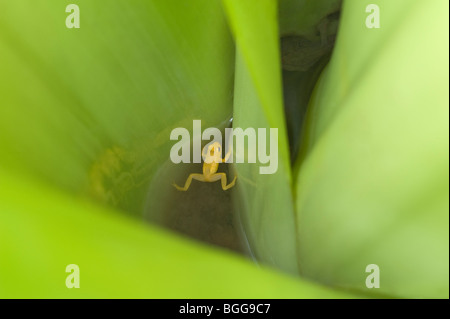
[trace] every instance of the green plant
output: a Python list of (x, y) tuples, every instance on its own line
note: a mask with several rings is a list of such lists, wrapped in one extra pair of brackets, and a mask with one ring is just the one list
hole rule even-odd
[[(275, 1), (208, 0), (118, 1), (106, 4), (98, 1), (77, 0), (83, 14), (79, 31), (64, 28), (65, 8), (57, 1), (16, 0), (0, 2), (0, 150), (0, 297), (158, 297), (335, 298), (372, 296), (448, 298), (448, 1), (377, 1), (383, 13), (382, 27), (374, 31), (363, 26), (366, 15), (362, 1), (344, 1), (338, 40), (331, 60), (319, 79), (310, 102), (299, 155), (291, 166), (283, 108), (278, 36), (291, 32), (308, 35), (322, 17), (333, 10), (339, 1), (280, 0), (279, 7)], [(279, 169), (275, 175), (259, 175), (257, 165), (237, 164), (239, 197), (238, 204), (252, 248), (263, 266), (259, 268), (244, 258), (194, 242), (138, 220), (150, 181), (167, 159), (172, 142), (168, 138), (173, 127), (190, 127), (193, 119), (200, 118), (209, 127), (223, 121), (233, 113), (236, 127), (279, 127)], [(377, 263), (383, 272), (379, 292), (365, 289), (366, 264)], [(81, 289), (67, 289), (64, 284), (66, 264), (77, 263), (81, 270)]]

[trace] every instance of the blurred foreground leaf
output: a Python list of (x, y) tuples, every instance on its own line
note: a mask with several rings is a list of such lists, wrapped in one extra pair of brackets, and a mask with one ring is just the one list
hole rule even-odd
[(366, 265), (375, 263), (380, 267), (380, 288), (372, 292), (391, 296), (421, 298), (448, 298), (449, 290), (449, 196), (449, 152), (448, 1), (377, 1), (381, 11), (381, 29), (369, 29), (365, 27), (365, 3), (358, 1), (345, 1), (337, 44), (332, 59), (317, 86), (308, 111), (304, 141), (303, 155), (295, 167), (299, 242), (299, 252), (302, 274), (329, 285), (365, 291)]
[[(268, 269), (259, 268), (251, 262), (235, 255), (204, 246), (136, 221), (115, 211), (101, 208), (22, 176), (12, 175), (0, 169), (0, 298), (337, 298), (348, 298), (352, 295), (338, 292), (298, 279), (291, 278)], [(73, 263), (80, 267), (80, 289), (68, 289), (65, 285), (67, 265)]]
[[(260, 162), (261, 158), (258, 154), (257, 147), (253, 148), (246, 144), (245, 152), (256, 154), (257, 163), (250, 163), (246, 157), (245, 163), (234, 163), (239, 181), (236, 188), (240, 195), (236, 200), (238, 213), (242, 219), (250, 245), (257, 259), (265, 263), (270, 264), (294, 274), (299, 274), (296, 253), (296, 236), (291, 189), (291, 176), (281, 91), (281, 82), (276, 2), (270, 0), (258, 2), (258, 7), (249, 1), (227, 0), (224, 1), (237, 44), (237, 53), (233, 128), (255, 128), (258, 140), (266, 137), (266, 154), (270, 152), (277, 157), (277, 170), (275, 174), (260, 174), (260, 166), (269, 166)], [(269, 128), (278, 128), (277, 155), (271, 148), (274, 141), (269, 141)], [(266, 128), (266, 136), (258, 134), (258, 128)]]

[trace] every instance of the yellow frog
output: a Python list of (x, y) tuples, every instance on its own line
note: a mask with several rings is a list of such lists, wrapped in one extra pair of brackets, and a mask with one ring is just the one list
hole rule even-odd
[(174, 183), (172, 184), (177, 190), (182, 191), (187, 191), (193, 179), (203, 182), (213, 182), (221, 180), (222, 189), (226, 190), (234, 186), (236, 181), (237, 176), (235, 176), (232, 182), (227, 185), (227, 177), (225, 173), (217, 173), (219, 163), (225, 163), (228, 159), (231, 153), (231, 149), (222, 160), (221, 155), (221, 146), (219, 142), (215, 142), (207, 146), (205, 146), (202, 151), (204, 161), (203, 168), (203, 174), (191, 173), (188, 177), (183, 188)]

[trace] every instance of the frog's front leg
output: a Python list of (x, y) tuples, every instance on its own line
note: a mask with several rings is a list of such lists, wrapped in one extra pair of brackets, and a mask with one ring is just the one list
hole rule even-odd
[(223, 163), (227, 162), (231, 154), (232, 150), (230, 147), (230, 149), (222, 160), (222, 164)]
[(229, 184), (227, 186), (227, 178), (225, 173), (217, 173), (215, 174), (214, 174), (209, 177), (209, 181), (212, 182), (216, 181), (221, 180), (222, 189), (225, 190), (226, 190), (234, 186), (236, 181), (237, 176), (234, 177), (233, 181)]
[(189, 175), (187, 179), (184, 187), (181, 187), (179, 186), (175, 183), (173, 183), (173, 185), (177, 190), (182, 191), (187, 191), (193, 179), (204, 182), (206, 181), (205, 176), (202, 174), (193, 173)]

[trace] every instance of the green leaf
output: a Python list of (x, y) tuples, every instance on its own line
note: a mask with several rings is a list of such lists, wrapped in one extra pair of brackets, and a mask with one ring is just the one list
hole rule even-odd
[[(150, 225), (145, 225), (116, 211), (103, 208), (24, 176), (14, 175), (0, 169), (0, 283), (0, 298), (350, 298), (350, 294), (339, 292), (302, 280), (282, 275), (264, 267), (259, 268), (250, 261), (231, 253), (211, 248), (172, 234)], [(67, 274), (65, 266), (76, 263), (80, 269), (80, 289), (68, 289), (65, 284)]]
[[(270, 127), (278, 129), (278, 169), (275, 174), (260, 174), (260, 165), (267, 166), (268, 164), (249, 163), (247, 158), (244, 163), (234, 163), (238, 178), (236, 189), (237, 194), (236, 209), (242, 220), (250, 246), (258, 260), (297, 275), (298, 267), (296, 253), (296, 231), (294, 225), (294, 218), (291, 189), (291, 177), (284, 112), (282, 105), (276, 2), (272, 1), (259, 1), (257, 7), (248, 1), (224, 1), (237, 44), (237, 53), (233, 128), (252, 129), (265, 128), (268, 136)], [(258, 135), (257, 139), (266, 138), (268, 152), (270, 148), (269, 137)], [(246, 152), (257, 153), (256, 148), (249, 148), (247, 143)]]
[(83, 0), (77, 1), (81, 18), (80, 29), (66, 29), (65, 3), (56, 0), (44, 1), (19, 0), (0, 2), (0, 54), (2, 61), (0, 84), (2, 103), (0, 110), (0, 147), (5, 155), (0, 158), (0, 163), (8, 168), (37, 175), (69, 191), (87, 193), (101, 201), (116, 205), (135, 214), (140, 214), (148, 183), (157, 168), (168, 159), (173, 142), (169, 138), (171, 130), (176, 127), (192, 128), (192, 119), (201, 119), (205, 125), (214, 125), (231, 115), (234, 59), (234, 47), (219, 1), (199, 0), (186, 2), (174, 1), (115, 1), (114, 4)]
[(381, 29), (369, 29), (365, 27), (365, 3), (358, 1), (345, 1), (337, 44), (331, 61), (316, 87), (314, 95), (310, 103), (303, 144), (303, 154), (296, 165), (296, 211), (298, 215), (299, 251), (302, 274), (330, 286), (343, 287), (357, 291), (367, 291), (365, 284), (365, 269), (368, 264), (377, 264), (380, 269), (380, 287), (373, 294), (401, 297), (424, 298), (448, 298), (449, 241), (448, 186), (449, 141), (448, 76), (448, 1), (379, 1)]

